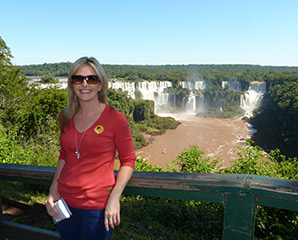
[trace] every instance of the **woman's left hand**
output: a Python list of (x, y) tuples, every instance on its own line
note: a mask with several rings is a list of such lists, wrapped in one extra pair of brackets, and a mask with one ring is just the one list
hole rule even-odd
[(105, 209), (105, 216), (104, 223), (106, 231), (110, 230), (109, 229), (109, 225), (113, 229), (120, 224), (120, 198), (123, 191), (128, 182), (131, 177), (133, 172), (133, 168), (128, 166), (121, 166), (118, 172), (117, 177), (116, 183), (111, 192)]
[(106, 231), (109, 231), (109, 226), (113, 229), (120, 224), (120, 197), (114, 196), (111, 194), (108, 200), (105, 210), (105, 216), (104, 223)]

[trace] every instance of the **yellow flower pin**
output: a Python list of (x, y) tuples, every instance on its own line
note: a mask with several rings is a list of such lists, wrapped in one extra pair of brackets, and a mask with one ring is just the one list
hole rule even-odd
[(104, 127), (102, 125), (98, 125), (94, 128), (94, 132), (98, 134), (100, 134), (104, 131)]

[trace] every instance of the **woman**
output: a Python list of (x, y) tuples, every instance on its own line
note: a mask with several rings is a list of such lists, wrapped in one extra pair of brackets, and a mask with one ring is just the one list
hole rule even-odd
[[(59, 114), (61, 150), (55, 174), (46, 203), (48, 214), (55, 218), (59, 218), (59, 213), (54, 204), (59, 198), (63, 198), (72, 213), (71, 217), (56, 223), (62, 239), (80, 240), (103, 239), (110, 239), (114, 228), (120, 224), (120, 197), (133, 172), (135, 157), (131, 133), (125, 116), (105, 103), (107, 88), (107, 78), (104, 70), (96, 59), (84, 57), (77, 60), (73, 65), (68, 78), (68, 106)], [(121, 165), (115, 182), (113, 169), (116, 150), (117, 149)]]

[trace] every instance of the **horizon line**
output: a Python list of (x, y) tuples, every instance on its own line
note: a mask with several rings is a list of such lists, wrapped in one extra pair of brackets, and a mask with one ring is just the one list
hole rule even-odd
[[(210, 66), (214, 65), (215, 66), (226, 66), (230, 65), (239, 66), (252, 66), (271, 67), (280, 67), (293, 68), (297, 68), (298, 66), (298, 65), (264, 65), (260, 64), (244, 63), (176, 63), (172, 64), (168, 63), (158, 64), (139, 64), (133, 63), (135, 64), (120, 63), (122, 64), (116, 63), (101, 63), (101, 65), (110, 65), (129, 66), (186, 66), (195, 65)], [(13, 64), (13, 65), (18, 67), (34, 65), (54, 64), (69, 63), (74, 63), (70, 61), (63, 61), (61, 62), (39, 63), (25, 64), (20, 65), (16, 64)]]

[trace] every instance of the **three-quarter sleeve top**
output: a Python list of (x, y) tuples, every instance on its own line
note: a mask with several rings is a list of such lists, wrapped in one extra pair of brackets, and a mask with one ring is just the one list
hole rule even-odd
[[(97, 121), (84, 133), (77, 132), (77, 140), (75, 136), (77, 131), (75, 127), (74, 120), (70, 120), (69, 124), (65, 125), (60, 138), (61, 146), (59, 159), (65, 160), (65, 163), (58, 179), (58, 190), (60, 195), (69, 206), (77, 208), (99, 210), (105, 208), (108, 198), (108, 190), (115, 185), (114, 168), (114, 160), (117, 149), (121, 166), (129, 166), (134, 168), (136, 156), (134, 151), (132, 137), (129, 126), (125, 115), (116, 110), (107, 104), (105, 109)], [(80, 158), (75, 155), (76, 149), (76, 145), (79, 145)]]

